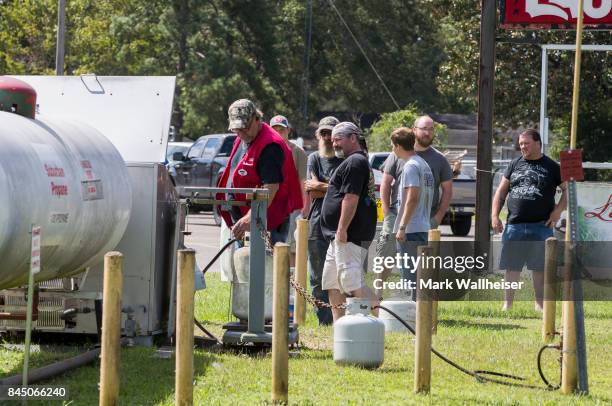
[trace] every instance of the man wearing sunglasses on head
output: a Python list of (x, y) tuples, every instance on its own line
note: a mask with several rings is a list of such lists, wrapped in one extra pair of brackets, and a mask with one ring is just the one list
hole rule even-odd
[[(325, 258), (329, 243), (323, 236), (321, 229), (321, 210), (325, 194), (327, 190), (329, 181), (335, 169), (339, 166), (343, 159), (335, 156), (331, 137), (333, 127), (340, 122), (334, 116), (327, 116), (320, 120), (315, 135), (318, 142), (318, 151), (309, 155), (307, 165), (307, 179), (304, 183), (304, 187), (311, 201), (309, 216), (309, 234), (308, 238), (309, 270), (310, 282), (313, 296), (329, 304), (328, 292), (322, 289), (322, 275)], [(331, 310), (327, 308), (318, 308), (316, 312), (320, 325), (331, 325), (333, 321)]]
[[(229, 131), (235, 132), (237, 136), (227, 165), (218, 183), (218, 187), (247, 188), (265, 188), (269, 190), (267, 217), (267, 227), (273, 243), (286, 241), (289, 228), (289, 219), (290, 213), (303, 207), (302, 195), (297, 171), (289, 148), (281, 136), (276, 133), (270, 126), (262, 121), (262, 113), (258, 111), (253, 102), (247, 99), (241, 99), (234, 102), (229, 108)], [(219, 211), (235, 237), (241, 239), (250, 228), (250, 206), (229, 206)], [(245, 194), (233, 193), (225, 197), (221, 193), (217, 198), (232, 200), (247, 200)]]

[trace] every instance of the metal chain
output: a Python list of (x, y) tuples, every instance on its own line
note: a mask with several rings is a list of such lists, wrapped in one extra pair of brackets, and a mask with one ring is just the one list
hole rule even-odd
[(272, 242), (270, 234), (266, 229), (262, 222), (260, 217), (258, 217), (257, 216), (256, 225), (265, 244), (266, 248), (266, 254), (270, 255), (271, 257), (273, 254), (274, 245)]
[[(295, 280), (293, 276), (290, 276), (290, 285), (309, 303), (313, 306), (319, 308), (346, 309), (346, 304), (344, 303), (336, 305), (332, 305), (324, 301), (318, 299), (309, 293), (306, 288), (302, 286)], [(257, 228), (266, 246), (266, 254), (272, 255), (273, 251), (273, 244), (269, 232), (265, 228), (260, 218), (258, 216), (256, 223)]]
[(290, 281), (291, 286), (309, 303), (314, 307), (321, 308), (342, 309), (346, 309), (346, 304), (342, 303), (337, 305), (332, 305), (316, 298), (314, 296), (307, 292), (307, 290), (296, 281), (292, 275)]

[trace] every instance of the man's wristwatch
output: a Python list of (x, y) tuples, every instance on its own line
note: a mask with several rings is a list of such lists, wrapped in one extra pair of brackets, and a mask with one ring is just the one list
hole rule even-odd
[(400, 231), (404, 231), (406, 229), (406, 225), (400, 225), (399, 228)]

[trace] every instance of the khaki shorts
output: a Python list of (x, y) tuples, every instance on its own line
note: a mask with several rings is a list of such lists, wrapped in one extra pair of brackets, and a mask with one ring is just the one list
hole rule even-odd
[(326, 257), (322, 275), (322, 289), (325, 290), (335, 289), (339, 290), (345, 294), (349, 294), (353, 291), (365, 286), (363, 266), (367, 255), (367, 250), (351, 242), (344, 243), (340, 243), (334, 240), (330, 244), (326, 254)]

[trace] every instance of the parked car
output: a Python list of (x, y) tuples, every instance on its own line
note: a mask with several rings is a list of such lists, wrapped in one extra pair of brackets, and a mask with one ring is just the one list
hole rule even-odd
[(166, 159), (167, 163), (174, 162), (173, 157), (174, 153), (181, 152), (185, 156), (187, 153), (188, 149), (192, 146), (193, 142), (168, 142), (167, 146), (166, 155)]
[[(236, 138), (236, 134), (213, 134), (200, 137), (189, 149), (186, 154), (177, 153), (172, 157), (176, 161), (172, 165), (173, 176), (178, 193), (182, 197), (191, 197), (191, 193), (186, 191), (184, 187), (208, 187), (215, 186), (218, 178), (227, 164), (234, 142)], [(212, 209), (211, 205), (194, 205), (190, 208), (195, 211), (206, 210)], [(202, 194), (198, 197), (205, 198), (212, 198), (211, 194)], [(219, 225), (221, 220), (216, 217), (215, 219)]]
[(390, 154), (390, 152), (372, 152), (367, 155), (369, 155), (369, 159), (370, 165), (372, 168), (377, 170), (382, 171), (382, 166), (385, 161)]

